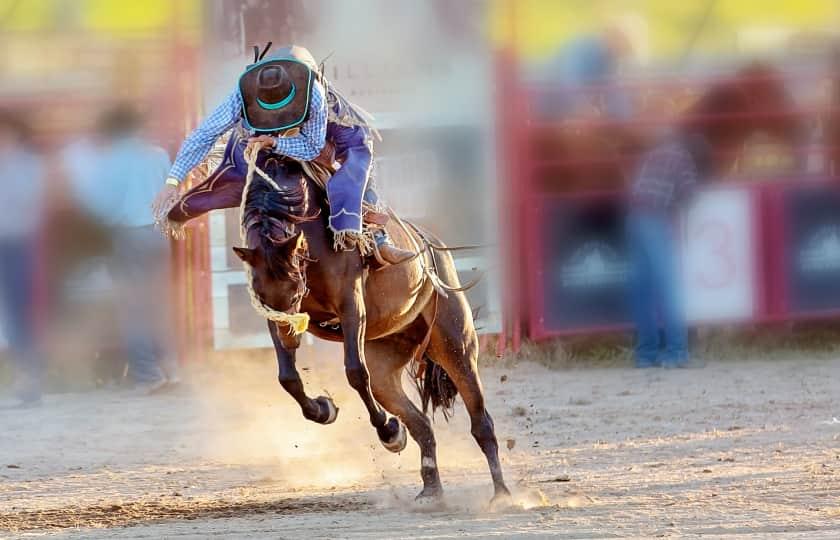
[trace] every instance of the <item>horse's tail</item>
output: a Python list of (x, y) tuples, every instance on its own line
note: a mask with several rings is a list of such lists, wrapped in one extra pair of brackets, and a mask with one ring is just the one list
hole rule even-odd
[(430, 404), (433, 417), (436, 409), (441, 409), (445, 420), (448, 421), (453, 414), (453, 406), (458, 392), (457, 388), (445, 370), (428, 356), (424, 354), (423, 359), (414, 371), (414, 378), (421, 400), (424, 414), (428, 414)]

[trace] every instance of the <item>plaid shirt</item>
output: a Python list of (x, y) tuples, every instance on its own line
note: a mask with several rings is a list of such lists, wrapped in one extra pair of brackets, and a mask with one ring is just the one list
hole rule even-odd
[(694, 160), (688, 149), (678, 141), (671, 141), (659, 145), (644, 156), (631, 188), (630, 202), (633, 206), (650, 210), (669, 212), (676, 210), (678, 205), (686, 199), (698, 181), (698, 171)]
[[(239, 123), (242, 117), (243, 102), (239, 91), (234, 91), (188, 136), (182, 145), (170, 170), (169, 176), (182, 181), (192, 169), (202, 162), (218, 138)], [(299, 135), (277, 138), (275, 152), (302, 161), (310, 161), (319, 155), (325, 144), (327, 125), (327, 110), (323, 87), (316, 81), (312, 89), (308, 119), (302, 124)]]

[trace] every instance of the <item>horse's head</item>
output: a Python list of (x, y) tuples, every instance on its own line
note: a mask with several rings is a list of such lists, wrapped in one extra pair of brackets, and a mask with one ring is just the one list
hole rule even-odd
[(257, 295), (264, 304), (278, 311), (294, 313), (299, 310), (301, 301), (307, 292), (305, 274), (307, 259), (307, 250), (305, 238), (302, 232), (298, 232), (294, 236), (280, 240), (264, 236), (256, 247), (234, 247), (234, 251), (241, 260), (250, 266), (252, 285)]
[(255, 179), (247, 193), (242, 220), (246, 231), (246, 247), (233, 248), (238, 257), (251, 268), (251, 284), (257, 296), (262, 303), (275, 310), (290, 313), (298, 312), (302, 300), (308, 291), (306, 284), (306, 265), (309, 260), (306, 240), (303, 232), (297, 230), (296, 224), (314, 218), (307, 215), (307, 194), (302, 176), (278, 179), (279, 191), (262, 179)]
[(802, 133), (802, 127), (796, 113), (796, 105), (786, 87), (782, 76), (776, 69), (764, 64), (756, 63), (743, 68), (730, 78), (718, 82), (709, 87), (688, 110), (684, 112), (679, 122), (682, 129), (705, 136), (716, 155), (717, 169), (724, 170), (730, 167), (748, 139), (755, 135), (761, 134), (780, 144), (794, 147)]

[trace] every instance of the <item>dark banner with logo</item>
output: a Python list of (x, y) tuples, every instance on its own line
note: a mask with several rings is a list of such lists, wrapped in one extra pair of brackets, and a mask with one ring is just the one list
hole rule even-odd
[(784, 260), (787, 267), (787, 301), (789, 312), (798, 313), (840, 309), (840, 187), (827, 186), (793, 188), (787, 192), (784, 207), (787, 226), (786, 253)]
[(539, 300), (542, 304), (540, 324), (544, 333), (560, 332), (630, 323), (630, 316), (626, 293), (629, 265), (623, 230), (624, 211), (619, 197), (596, 197), (553, 200), (546, 203), (542, 222), (543, 248), (541, 277), (543, 293)]

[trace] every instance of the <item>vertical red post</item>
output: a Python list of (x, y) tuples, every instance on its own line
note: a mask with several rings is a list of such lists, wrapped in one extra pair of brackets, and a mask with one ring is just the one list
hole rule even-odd
[(496, 88), (497, 124), (496, 128), (499, 161), (501, 165), (499, 193), (501, 253), (503, 260), (502, 327), (497, 346), (497, 356), (505, 353), (509, 337), (512, 350), (516, 353), (520, 348), (522, 329), (521, 325), (522, 313), (521, 291), (524, 274), (521, 269), (523, 258), (522, 209), (527, 187), (523, 186), (524, 162), (522, 153), (527, 147), (525, 117), (526, 109), (522, 85), (520, 81), (517, 42), (517, 0), (508, 0), (506, 7), (506, 19), (508, 23), (507, 43), (497, 55), (496, 62), (497, 84)]
[(509, 339), (514, 350), (518, 350), (520, 309), (519, 292), (521, 277), (519, 266), (521, 262), (520, 231), (521, 190), (519, 185), (521, 162), (517, 150), (520, 145), (518, 124), (521, 120), (517, 118), (517, 63), (514, 51), (508, 47), (498, 53), (496, 65), (497, 81), (497, 145), (500, 168), (499, 194), (501, 255), (503, 260), (502, 299), (502, 326), (497, 347), (497, 354), (501, 356), (505, 352)]
[(498, 208), (500, 252), (502, 276), (501, 281), (501, 319), (499, 335), (496, 345), (496, 356), (501, 357), (506, 352), (509, 326), (512, 314), (511, 290), (513, 266), (511, 262), (511, 252), (513, 244), (510, 229), (514, 221), (511, 217), (512, 205), (509, 199), (512, 168), (509, 163), (511, 158), (508, 148), (510, 120), (504, 102), (504, 97), (509, 86), (507, 79), (510, 73), (512, 59), (510, 51), (506, 48), (497, 52), (495, 60), (496, 92), (496, 141), (498, 176), (497, 192), (499, 201)]
[(760, 233), (764, 252), (758, 263), (765, 299), (763, 312), (759, 314), (760, 318), (771, 321), (785, 319), (789, 315), (788, 310), (786, 256), (785, 250), (789, 243), (784, 208), (785, 185), (772, 184), (761, 188), (761, 204), (762, 220)]
[[(185, 239), (171, 241), (172, 259), (172, 277), (177, 353), (181, 363), (194, 360), (204, 355), (209, 350), (212, 325), (211, 283), (208, 227), (206, 216), (191, 223)], [(185, 15), (177, 8), (171, 27), (171, 71), (170, 98), (163, 103), (169, 112), (165, 117), (173, 120), (172, 131), (175, 140), (181, 140), (189, 129), (196, 125), (199, 118), (200, 108), (198, 43), (184, 34), (185, 26), (183, 22)]]

